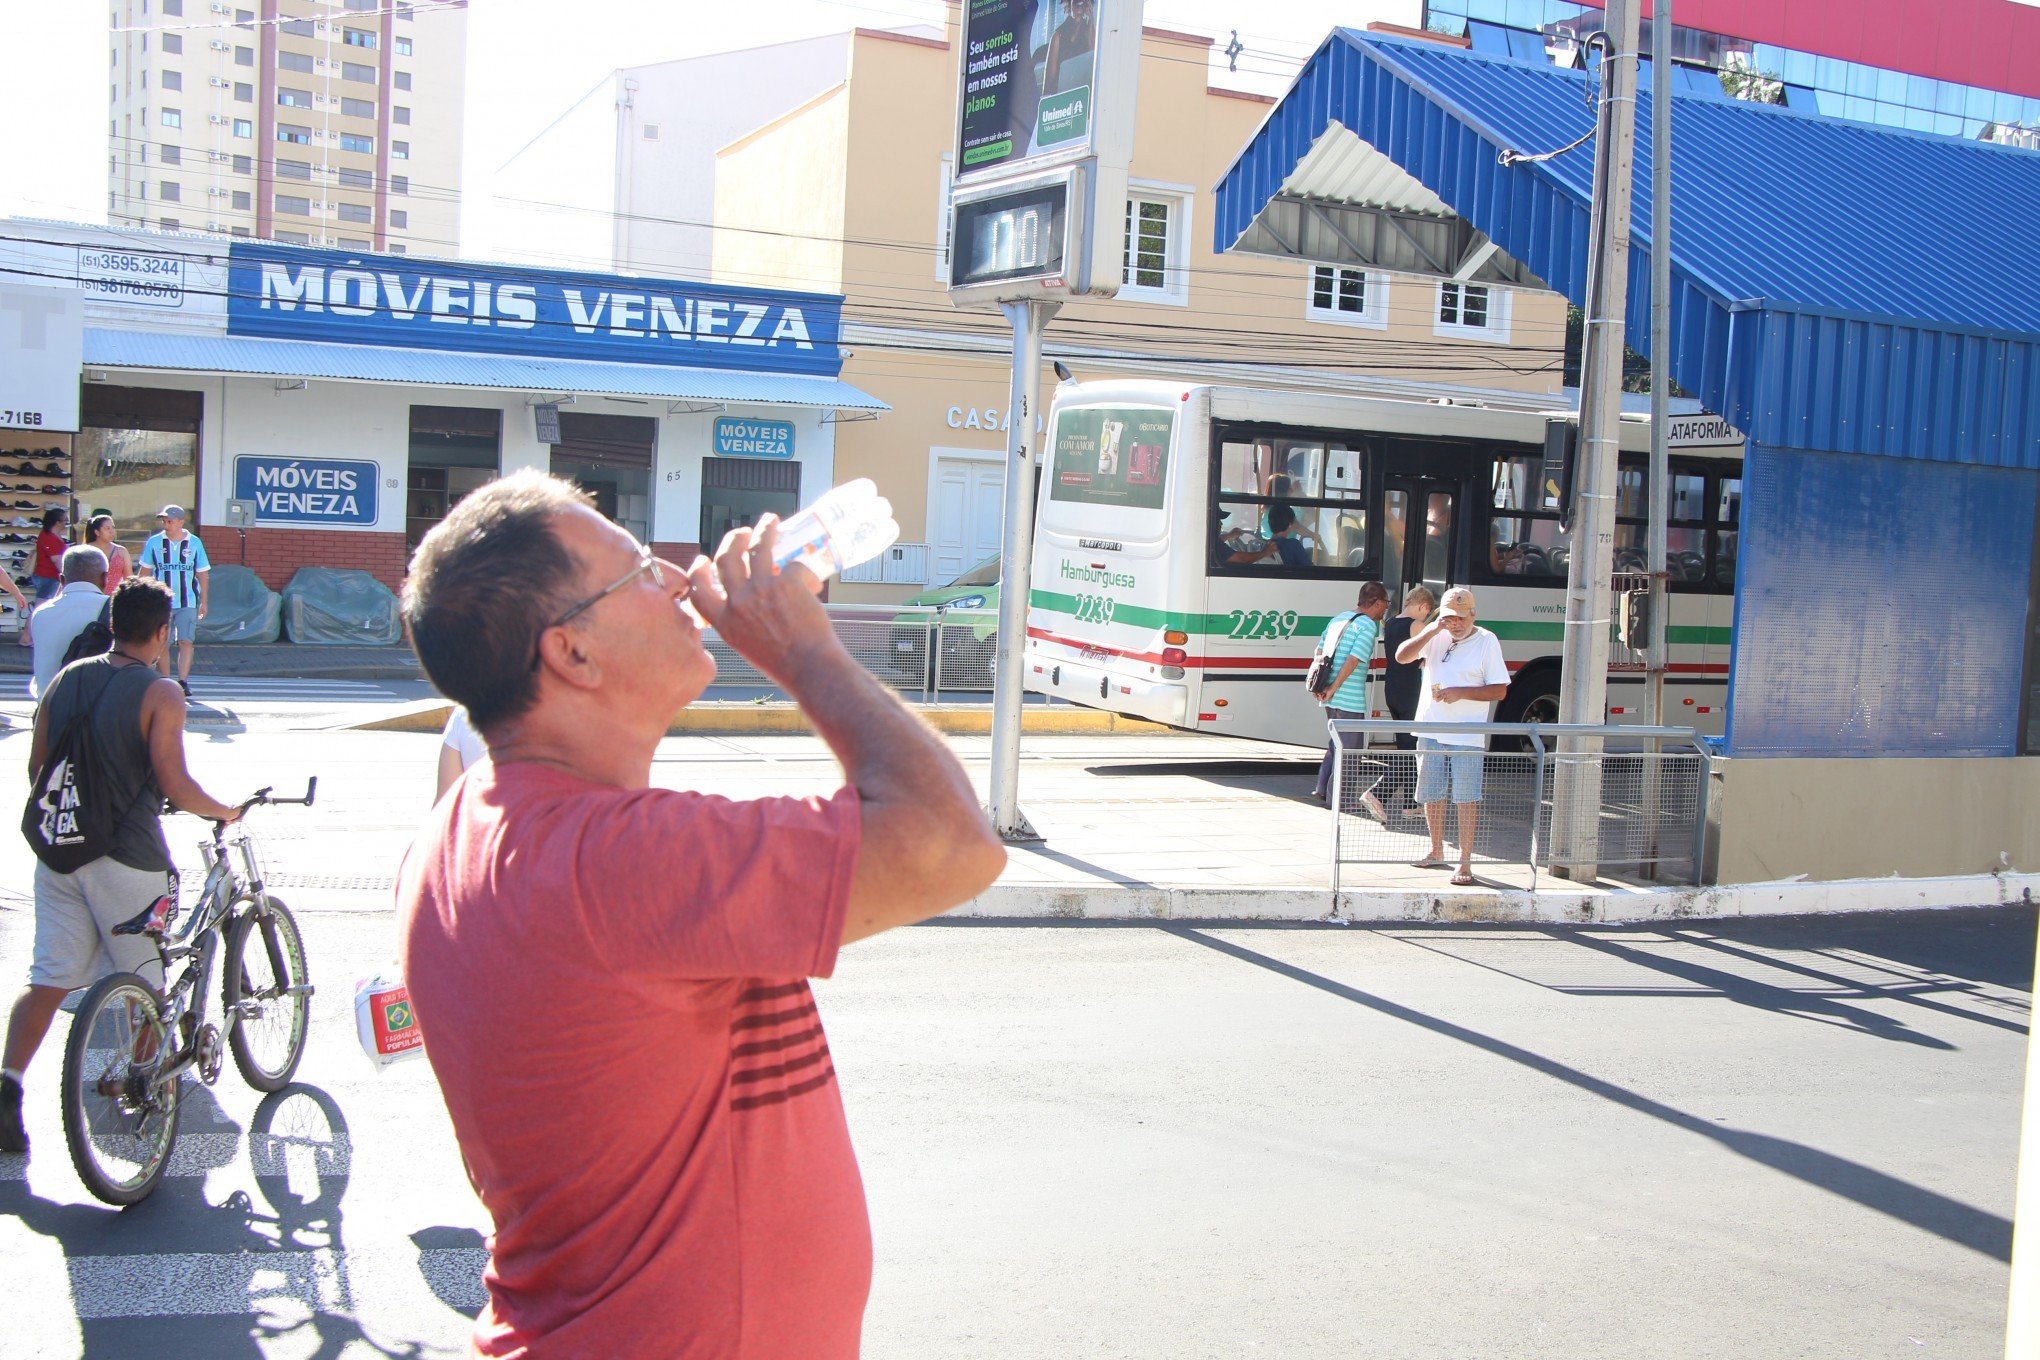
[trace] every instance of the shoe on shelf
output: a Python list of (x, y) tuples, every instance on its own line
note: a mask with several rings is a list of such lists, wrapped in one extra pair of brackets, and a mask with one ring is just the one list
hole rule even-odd
[(10, 1077), (0, 1077), (0, 1154), (26, 1154), (29, 1150), (29, 1142), (23, 1119), (23, 1089), (19, 1081)]

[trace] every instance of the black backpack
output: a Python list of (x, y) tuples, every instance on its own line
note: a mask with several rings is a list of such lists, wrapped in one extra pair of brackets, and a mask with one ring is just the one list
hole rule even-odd
[(1329, 627), (1315, 649), (1307, 670), (1304, 682), (1308, 692), (1321, 703), (1330, 695), (1333, 678), (1332, 663), (1345, 631), (1359, 616), (1357, 612), (1348, 612), (1335, 618), (1332, 622), (1338, 625), (1335, 632)]
[[(21, 822), (23, 835), (40, 861), (58, 873), (72, 873), (111, 852), (119, 826), (148, 786), (148, 781), (130, 797), (126, 808), (114, 814), (112, 791), (97, 787), (102, 767), (91, 720), (120, 672), (110, 669), (97, 695), (50, 736), (43, 765), (33, 782)], [(71, 684), (83, 683), (83, 672), (72, 674)]]
[(85, 625), (69, 645), (62, 659), (59, 669), (79, 660), (111, 652), (114, 640), (110, 625), (111, 600), (109, 598), (97, 615)]

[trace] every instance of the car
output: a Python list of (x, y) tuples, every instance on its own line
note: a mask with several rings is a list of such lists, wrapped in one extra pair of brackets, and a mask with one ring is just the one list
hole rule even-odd
[(995, 553), (946, 584), (914, 595), (902, 603), (917, 608), (917, 612), (895, 618), (892, 631), (892, 658), (894, 673), (919, 685), (936, 689), (938, 676), (927, 642), (929, 615), (918, 610), (937, 610), (940, 650), (939, 689), (990, 689), (1000, 595), (1001, 557)]

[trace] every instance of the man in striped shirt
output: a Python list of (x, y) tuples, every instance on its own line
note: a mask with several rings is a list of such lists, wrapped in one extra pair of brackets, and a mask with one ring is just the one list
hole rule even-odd
[[(137, 576), (160, 578), (172, 593), (171, 642), (177, 645), (176, 680), (188, 697), (197, 624), (207, 614), (210, 564), (203, 543), (186, 528), (186, 512), (180, 505), (168, 504), (157, 513), (164, 529), (149, 537), (135, 565)], [(166, 647), (162, 664), (167, 668), (169, 652)]]

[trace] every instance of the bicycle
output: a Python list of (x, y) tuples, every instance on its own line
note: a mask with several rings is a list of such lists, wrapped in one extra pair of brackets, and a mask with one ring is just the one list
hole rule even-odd
[[(304, 1053), (312, 992), (300, 933), (287, 906), (267, 892), (245, 814), (257, 805), (313, 805), (317, 780), (312, 778), (302, 798), (274, 798), (266, 787), (241, 804), (235, 823), (217, 823), (199, 847), (207, 878), (181, 928), (175, 889), (112, 931), (116, 935), (147, 935), (157, 942), (167, 988), (161, 992), (136, 972), (115, 973), (96, 982), (80, 1004), (65, 1047), (61, 1097), (66, 1140), (79, 1177), (95, 1197), (112, 1205), (133, 1205), (153, 1192), (167, 1167), (178, 1134), (180, 1083), (192, 1069), (209, 1087), (217, 1080), (229, 1049), (244, 1080), (257, 1091), (276, 1092), (290, 1081)], [(222, 1029), (206, 1020), (207, 991), (223, 938), (227, 963), (221, 972)]]

